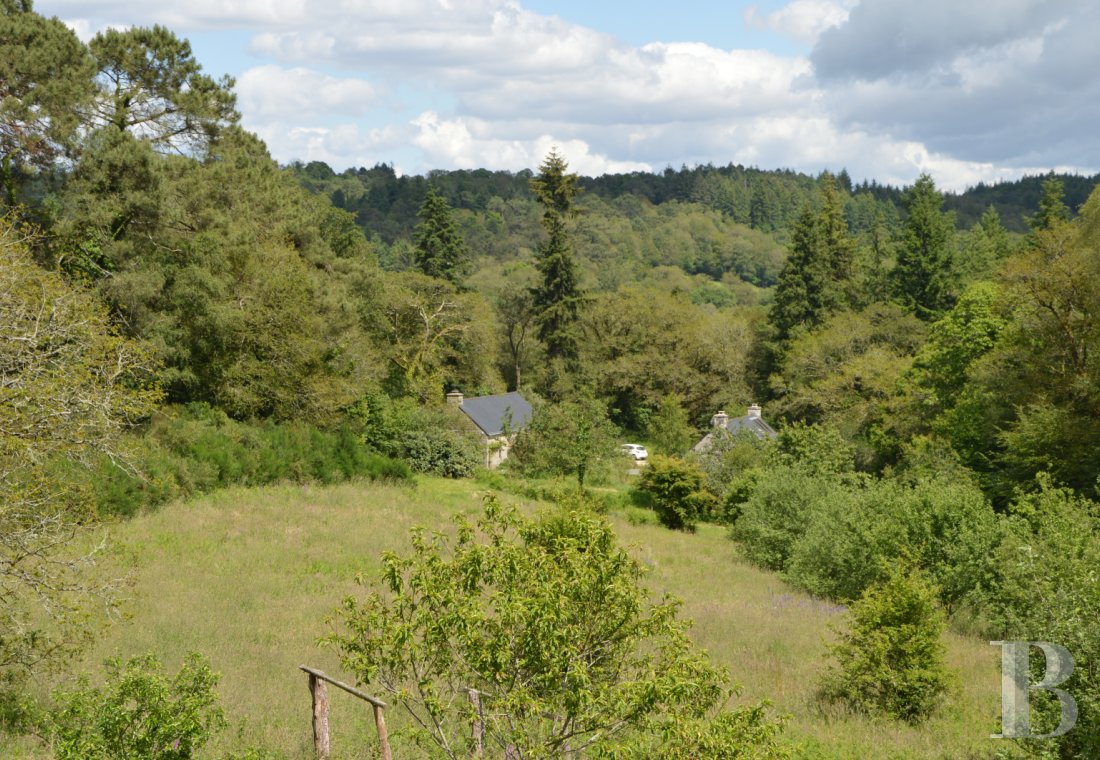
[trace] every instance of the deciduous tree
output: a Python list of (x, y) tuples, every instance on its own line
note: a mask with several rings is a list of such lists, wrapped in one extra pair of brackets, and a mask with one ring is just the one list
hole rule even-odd
[[(460, 517), (456, 537), (414, 530), (410, 554), (384, 554), (381, 582), (361, 598), (347, 598), (339, 614), (339, 627), (328, 639), (357, 680), (384, 694), (411, 717), (414, 738), (439, 756), (464, 759), (476, 751), (475, 733), (482, 733), (487, 756), (562, 757), (780, 758), (786, 754), (775, 742), (779, 726), (760, 705), (726, 709), (727, 678), (690, 644), (675, 600), (653, 598), (643, 587), (643, 567), (618, 545), (608, 522), (586, 511), (556, 511), (536, 520), (525, 519), (490, 497), (483, 517), (474, 524)], [(468, 698), (468, 689), (477, 691), (482, 709), (479, 713)]]

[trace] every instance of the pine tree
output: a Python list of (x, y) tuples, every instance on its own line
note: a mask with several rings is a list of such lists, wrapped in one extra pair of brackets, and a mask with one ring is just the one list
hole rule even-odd
[(1039, 205), (1039, 209), (1035, 216), (1029, 219), (1029, 224), (1033, 232), (1052, 229), (1058, 224), (1068, 221), (1070, 217), (1069, 209), (1064, 202), (1064, 183), (1052, 175), (1044, 180), (1042, 184), (1042, 194)]
[(421, 219), (415, 231), (415, 263), (424, 274), (458, 284), (468, 267), (470, 260), (470, 253), (454, 221), (451, 210), (445, 199), (435, 191), (434, 187), (429, 185), (427, 194), (417, 216)]
[(794, 328), (800, 325), (814, 326), (820, 324), (832, 313), (851, 306), (856, 294), (853, 280), (855, 247), (844, 215), (842, 197), (834, 178), (826, 172), (822, 184), (822, 209), (816, 213), (807, 205), (793, 227), (790, 255), (779, 275), (771, 318), (781, 338), (786, 338)]
[(575, 362), (578, 355), (578, 308), (581, 297), (579, 274), (566, 228), (567, 219), (575, 215), (574, 200), (579, 191), (577, 174), (567, 173), (567, 161), (555, 150), (551, 151), (540, 166), (540, 174), (531, 181), (531, 187), (544, 207), (542, 223), (548, 234), (547, 240), (538, 248), (536, 266), (542, 276), (542, 282), (532, 291), (538, 326), (538, 336), (545, 345), (548, 359), (561, 359), (569, 363)]
[(943, 198), (929, 175), (923, 174), (906, 194), (905, 203), (908, 214), (903, 230), (893, 275), (895, 296), (921, 319), (930, 320), (952, 305), (953, 259), (954, 215), (942, 212)]

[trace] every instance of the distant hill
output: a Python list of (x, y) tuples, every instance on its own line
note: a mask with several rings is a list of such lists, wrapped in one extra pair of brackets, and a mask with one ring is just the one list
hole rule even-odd
[[(452, 207), (480, 214), (498, 214), (503, 204), (535, 204), (528, 185), (532, 171), (434, 170), (426, 176), (398, 176), (390, 165), (351, 169), (337, 174), (322, 161), (288, 166), (307, 189), (330, 197), (334, 205), (353, 212), (368, 236), (389, 245), (410, 235), (417, 222), (416, 214), (431, 182)], [(816, 202), (818, 177), (789, 170), (767, 170), (731, 164), (720, 168), (711, 165), (581, 178), (584, 191), (611, 204), (629, 195), (658, 206), (669, 203), (697, 203), (721, 213), (731, 221), (767, 233), (784, 233), (804, 204)], [(1006, 229), (1025, 233), (1028, 217), (1037, 211), (1042, 181), (1052, 175), (1064, 182), (1067, 204), (1074, 212), (1083, 204), (1100, 177), (1058, 174), (1030, 176), (990, 185), (982, 183), (961, 193), (945, 193), (945, 209), (956, 211), (958, 228), (970, 229), (991, 204), (998, 212)], [(838, 172), (838, 181), (850, 195), (847, 211), (854, 230), (866, 229), (879, 214), (888, 226), (903, 217), (903, 188), (871, 182), (853, 184), (845, 169)]]

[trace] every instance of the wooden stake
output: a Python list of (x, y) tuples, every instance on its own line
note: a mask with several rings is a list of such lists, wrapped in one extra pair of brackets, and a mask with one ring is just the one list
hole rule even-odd
[(331, 744), (329, 728), (329, 703), (325, 681), (310, 673), (309, 678), (309, 686), (312, 697), (313, 719), (313, 728), (316, 756), (318, 760), (328, 760), (331, 752)]
[(473, 708), (475, 715), (473, 727), (474, 749), (473, 758), (482, 758), (484, 749), (484, 728), (482, 711), (479, 692), (475, 689), (470, 688), (468, 692), (469, 699)]
[(376, 725), (380, 743), (382, 760), (392, 760), (392, 753), (389, 741), (388, 732), (385, 721), (383, 708), (375, 703), (373, 708)]

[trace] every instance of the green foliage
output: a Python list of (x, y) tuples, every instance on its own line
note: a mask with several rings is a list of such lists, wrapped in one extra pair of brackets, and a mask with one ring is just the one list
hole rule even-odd
[(56, 273), (39, 268), (31, 259), (23, 235), (0, 217), (0, 351), (0, 599), (0, 684), (17, 680), (57, 660), (80, 644), (89, 622), (113, 597), (109, 582), (97, 577), (94, 569), (98, 552), (84, 545), (84, 534), (92, 515), (77, 483), (53, 477), (59, 462), (77, 471), (92, 466), (100, 455), (125, 461), (122, 433), (151, 413), (161, 394), (149, 381), (154, 366), (144, 349), (111, 331), (105, 308), (88, 293), (70, 286)]
[(790, 466), (796, 466), (816, 475), (834, 475), (854, 471), (854, 451), (837, 429), (829, 426), (800, 424), (796, 423), (784, 427), (775, 438), (775, 450), (778, 461)]
[(887, 479), (870, 481), (861, 487), (830, 491), (826, 488), (804, 517), (805, 529), (792, 546), (785, 571), (792, 583), (815, 595), (841, 601), (855, 600), (868, 587), (885, 579), (889, 568), (903, 561), (926, 573), (938, 586), (941, 602), (950, 610), (977, 603), (996, 575), (989, 561), (998, 536), (993, 512), (980, 490), (972, 484), (952, 482), (940, 477), (908, 485)]
[(203, 657), (192, 652), (175, 676), (165, 674), (157, 657), (152, 654), (136, 657), (124, 663), (119, 658), (107, 661), (107, 681), (103, 687), (93, 687), (85, 679), (77, 689), (56, 695), (59, 705), (51, 715), (48, 734), (57, 760), (188, 760), (198, 753), (215, 732), (225, 727), (225, 721), (214, 690), (218, 680)]
[(582, 488), (588, 474), (617, 454), (616, 447), (617, 430), (607, 417), (607, 409), (603, 402), (588, 393), (582, 393), (577, 398), (556, 404), (536, 403), (532, 420), (525, 429), (519, 432), (511, 451), (509, 461), (513, 467), (526, 474), (574, 475)]
[(194, 59), (190, 44), (163, 26), (149, 28), (107, 29), (97, 34), (88, 45), (99, 73), (96, 78), (98, 92), (92, 111), (92, 124), (97, 127), (110, 125), (148, 141), (162, 151), (202, 151), (221, 128), (238, 120), (239, 116), (235, 110), (234, 81), (228, 76), (217, 81), (201, 72), (201, 65)]
[[(1066, 647), (1073, 655), (1075, 666), (1073, 677), (1060, 687), (1072, 694), (1079, 705), (1079, 725), (1067, 735), (1030, 747), (1037, 753), (1068, 760), (1095, 756), (1100, 750), (1100, 686), (1095, 674), (1100, 658), (1100, 632), (1095, 623), (1100, 611), (1100, 588), (1096, 582), (1096, 569), (1100, 561), (1100, 505), (1053, 485), (1049, 477), (1039, 477), (1032, 493), (1017, 496), (1006, 519), (1004, 537), (994, 556), (999, 581), (986, 595), (991, 636), (1008, 640), (1054, 641)], [(1053, 731), (1058, 723), (1059, 704), (1033, 692), (1032, 730), (1038, 733)]]
[(1033, 232), (1055, 229), (1053, 228), (1070, 220), (1070, 211), (1064, 201), (1064, 183), (1052, 174), (1042, 181), (1042, 192), (1037, 213), (1028, 222)]
[(574, 200), (578, 192), (577, 175), (567, 173), (568, 164), (561, 155), (553, 149), (540, 166), (540, 173), (530, 184), (544, 209), (542, 224), (549, 236), (539, 248), (536, 265), (542, 277), (541, 283), (533, 290), (534, 306), (537, 317), (539, 338), (545, 346), (548, 358), (575, 361), (578, 351), (578, 320), (581, 292), (577, 267), (570, 244), (566, 223), (574, 213)]
[(583, 319), (584, 331), (589, 338), (581, 348), (582, 364), (594, 374), (597, 394), (608, 400), (618, 424), (630, 429), (645, 429), (647, 412), (661, 406), (664, 397), (675, 393), (690, 419), (697, 419), (732, 401), (742, 404), (751, 396), (746, 380), (757, 315), (726, 310), (707, 312), (692, 304), (677, 287), (674, 272), (666, 272), (673, 288), (662, 291), (656, 283), (623, 287), (615, 292), (592, 297)]
[(662, 397), (656, 410), (648, 419), (646, 427), (647, 437), (658, 453), (674, 456), (682, 456), (698, 441), (699, 435), (696, 429), (690, 424), (688, 415), (682, 405), (682, 398), (673, 392)]
[(485, 462), (484, 448), (479, 436), (467, 418), (454, 407), (449, 405), (421, 406), (409, 399), (391, 399), (380, 393), (370, 393), (357, 405), (355, 412), (365, 442), (378, 451), (408, 463), (413, 470), (452, 478), (469, 477)]
[(954, 308), (930, 326), (927, 342), (917, 353), (911, 370), (906, 378), (925, 413), (952, 407), (965, 385), (973, 363), (993, 348), (1007, 323), (998, 305), (1002, 291), (993, 282), (978, 282), (963, 292)]
[(359, 599), (347, 598), (339, 614), (339, 628), (326, 639), (338, 651), (345, 668), (415, 716), (414, 740), (444, 757), (466, 757), (472, 748), (473, 717), (465, 689), (481, 691), (486, 746), (490, 754), (504, 753), (509, 746), (524, 757), (554, 757), (568, 750), (598, 757), (691, 756), (692, 748), (714, 748), (716, 757), (781, 757), (775, 742), (776, 725), (758, 706), (722, 710), (729, 695), (725, 679), (686, 638), (687, 625), (676, 618), (678, 604), (671, 599), (654, 600), (642, 585), (643, 567), (616, 544), (610, 525), (586, 511), (554, 511), (536, 520), (527, 520), (488, 497), (484, 516), (475, 524), (460, 518), (456, 538), (414, 530), (412, 553), (402, 556), (388, 552), (383, 558), (382, 587)]
[(910, 366), (911, 356), (920, 346), (925, 334), (924, 323), (892, 304), (873, 304), (860, 312), (842, 312), (832, 317), (818, 329), (793, 338), (769, 383), (778, 398), (769, 407), (772, 413), (788, 420), (824, 424), (838, 429), (849, 442), (856, 445), (860, 467), (873, 469), (892, 456), (896, 442), (884, 438), (883, 432), (889, 425), (899, 379)]
[(703, 477), (697, 465), (674, 457), (654, 455), (642, 473), (638, 487), (643, 492), (649, 495), (661, 523), (671, 529), (693, 531), (698, 520), (710, 516), (714, 511), (718, 501), (712, 495), (702, 489)]
[(415, 260), (420, 271), (427, 275), (459, 283), (469, 265), (470, 253), (456, 225), (446, 201), (430, 184), (418, 216), (421, 220), (414, 233), (416, 248)]
[(60, 463), (55, 465), (54, 476), (79, 485), (100, 516), (130, 516), (165, 503), (234, 485), (254, 486), (284, 482), (330, 484), (359, 478), (397, 482), (411, 479), (410, 463), (392, 457), (405, 453), (383, 454), (367, 445), (350, 423), (329, 431), (301, 422), (278, 422), (245, 423), (232, 420), (221, 411), (199, 403), (181, 409), (171, 408), (155, 416), (147, 431), (129, 442), (134, 453), (125, 465), (104, 457), (97, 459), (92, 469), (82, 470)]
[(929, 175), (923, 173), (905, 197), (907, 215), (893, 273), (895, 296), (920, 319), (932, 320), (950, 306), (953, 299), (953, 253), (954, 217), (942, 211), (943, 198)]
[(48, 19), (33, 11), (29, 5), (4, 3), (0, 10), (0, 96), (0, 205), (14, 206), (19, 182), (23, 175), (49, 166), (72, 142), (79, 123), (78, 114), (92, 95), (92, 64), (86, 50), (74, 33), (57, 18)]
[(711, 432), (710, 446), (704, 451), (691, 453), (689, 458), (696, 462), (703, 474), (703, 484), (707, 491), (719, 498), (725, 497), (738, 483), (738, 489), (744, 486), (743, 477), (753, 477), (747, 474), (774, 461), (774, 451), (775, 439), (769, 438), (761, 439), (745, 430), (733, 435), (728, 430), (715, 428)]
[(408, 396), (429, 404), (438, 403), (447, 388), (496, 390), (500, 381), (494, 370), (496, 342), (496, 329), (491, 308), (485, 298), (476, 293), (461, 291), (449, 282), (414, 272), (386, 275), (383, 293), (377, 297), (377, 309), (370, 318), (374, 326), (373, 332), (390, 364), (387, 390), (394, 396)]
[(751, 495), (741, 504), (740, 515), (731, 530), (731, 537), (740, 542), (746, 555), (751, 561), (773, 570), (785, 570), (794, 546), (804, 533), (810, 517), (822, 502), (838, 497), (841, 486), (833, 480), (819, 477), (801, 468), (777, 466), (768, 469), (754, 485)]
[(942, 612), (937, 607), (935, 586), (916, 570), (900, 565), (882, 584), (869, 588), (849, 610), (850, 628), (831, 649), (836, 663), (823, 680), (822, 691), (826, 698), (842, 701), (857, 710), (915, 723), (925, 719), (937, 708), (951, 683), (951, 676), (946, 666), (942, 639), (945, 623)]
[(769, 320), (778, 330), (780, 338), (785, 338), (798, 326), (812, 327), (821, 323), (832, 313), (853, 304), (855, 247), (844, 215), (840, 192), (832, 175), (826, 175), (822, 182), (822, 208), (816, 213), (807, 205), (792, 230), (790, 255), (779, 276)]

